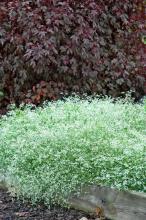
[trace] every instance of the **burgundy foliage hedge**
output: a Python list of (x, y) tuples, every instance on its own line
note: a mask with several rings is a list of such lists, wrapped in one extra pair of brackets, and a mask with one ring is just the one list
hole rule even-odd
[(96, 93), (114, 96), (118, 96), (123, 92), (130, 90), (134, 90), (135, 97), (139, 97), (145, 93), (145, 72), (140, 61), (141, 55), (138, 51), (141, 51), (140, 35), (144, 27), (142, 23), (139, 11), (139, 7), (143, 0), (126, 0), (122, 1), (116, 0), (63, 0), (14, 0), (9, 1), (3, 0), (0, 4), (0, 69), (1, 89), (5, 95), (1, 100), (4, 106), (10, 102), (21, 102), (21, 101), (38, 103), (44, 99), (55, 99), (59, 98), (61, 93), (69, 93), (73, 91), (81, 93), (85, 92), (89, 94)]

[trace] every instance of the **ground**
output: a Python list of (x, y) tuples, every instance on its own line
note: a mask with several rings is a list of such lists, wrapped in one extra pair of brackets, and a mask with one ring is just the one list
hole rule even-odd
[(12, 198), (8, 192), (6, 190), (0, 189), (0, 220), (47, 220), (79, 220), (83, 217), (89, 218), (87, 219), (89, 220), (93, 220), (96, 218), (92, 218), (90, 217), (86, 214), (82, 212), (71, 209), (66, 209), (59, 207), (53, 207), (49, 209), (45, 206), (40, 204), (36, 206), (31, 205), (29, 202), (24, 202), (15, 198)]

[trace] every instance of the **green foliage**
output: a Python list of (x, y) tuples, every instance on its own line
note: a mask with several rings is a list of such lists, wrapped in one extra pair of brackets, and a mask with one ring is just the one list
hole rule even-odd
[(144, 101), (144, 107), (146, 112), (146, 97)]
[(45, 104), (42, 108), (32, 108), (32, 106), (17, 108), (9, 112), (9, 116), (4, 116), (0, 121), (0, 172), (6, 176), (6, 180), (9, 186), (13, 186), (13, 190), (19, 195), (30, 198), (34, 201), (44, 200), (47, 204), (54, 203), (62, 203), (71, 191), (81, 187), (82, 184), (91, 183), (102, 184), (119, 188), (141, 191), (146, 191), (145, 184), (145, 174), (146, 166), (145, 162), (146, 130), (146, 113), (142, 104), (134, 104), (131, 102), (118, 100), (114, 103), (112, 99), (87, 99), (81, 100), (77, 98), (69, 98), (65, 101), (59, 101)]
[(4, 93), (0, 90), (0, 99), (4, 97)]
[(143, 44), (146, 44), (146, 36), (143, 36), (142, 39)]

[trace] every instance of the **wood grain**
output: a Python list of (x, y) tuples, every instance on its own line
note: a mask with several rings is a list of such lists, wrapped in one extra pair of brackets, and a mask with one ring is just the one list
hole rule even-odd
[[(144, 193), (133, 192), (127, 191), (120, 191), (115, 189), (111, 189), (111, 188), (92, 185), (93, 186), (84, 187), (81, 192), (79, 196), (72, 195), (68, 200), (68, 204), (72, 207), (86, 212), (95, 214), (96, 213), (98, 215), (97, 209), (102, 211), (98, 217), (105, 217), (114, 220), (146, 220), (146, 194)], [(104, 216), (99, 216), (102, 214)]]

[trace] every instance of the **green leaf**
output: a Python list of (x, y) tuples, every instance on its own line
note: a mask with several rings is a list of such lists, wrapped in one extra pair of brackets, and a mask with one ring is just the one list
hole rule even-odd
[(142, 41), (145, 45), (146, 43), (146, 36), (142, 36)]

